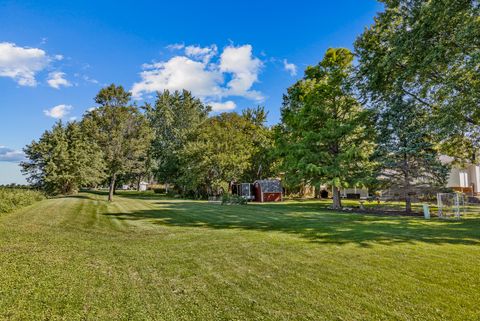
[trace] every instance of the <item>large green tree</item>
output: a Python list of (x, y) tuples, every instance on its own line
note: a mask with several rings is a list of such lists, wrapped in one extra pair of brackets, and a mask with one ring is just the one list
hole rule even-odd
[(187, 91), (176, 91), (172, 93), (166, 89), (165, 91), (157, 93), (157, 98), (153, 106), (148, 104), (145, 108), (145, 113), (154, 134), (154, 137), (151, 148), (152, 163), (158, 180), (167, 184), (177, 184), (181, 170), (180, 165), (181, 163), (180, 154), (187, 143), (195, 138), (199, 126), (206, 121), (210, 108), (194, 97)]
[(289, 88), (281, 111), (282, 119), (277, 143), (283, 159), (283, 168), (286, 174), (287, 178), (292, 176), (312, 184), (327, 184), (333, 188), (333, 208), (341, 208), (339, 188), (362, 185), (369, 179), (373, 166), (370, 158), (374, 149), (374, 131), (372, 127), (372, 113), (362, 107), (354, 95), (351, 81), (353, 54), (347, 49), (340, 48), (336, 49), (331, 48), (327, 51), (323, 60), (316, 66), (306, 69), (304, 78)]
[[(359, 77), (361, 81), (361, 88), (372, 104), (379, 100), (392, 99), (388, 97), (404, 96), (416, 101), (417, 105), (430, 110), (435, 129), (440, 138), (448, 143), (455, 141), (462, 144), (455, 144), (454, 155), (475, 155), (479, 147), (480, 123), (480, 4), (477, 0), (383, 0), (386, 9), (377, 15), (373, 24), (357, 39), (355, 46), (359, 63)], [(460, 147), (470, 148), (468, 151), (459, 151)]]
[(270, 150), (273, 144), (270, 129), (265, 125), (266, 119), (266, 114), (263, 107), (259, 107), (251, 109), (246, 109), (240, 114), (233, 112), (212, 116), (200, 127), (194, 140), (188, 142), (183, 150), (180, 176), (182, 185), (189, 191), (194, 191), (197, 195), (216, 193), (226, 189), (231, 181), (251, 182), (260, 178), (269, 177), (272, 173)]
[(85, 186), (98, 184), (103, 178), (103, 173), (104, 165), (102, 157), (102, 153), (98, 145), (85, 134), (85, 131), (79, 123), (72, 122), (65, 125), (61, 122), (57, 122), (53, 127), (51, 131), (47, 131), (42, 135), (38, 141), (34, 141), (25, 147), (24, 151), (28, 160), (21, 163), (23, 172), (28, 176), (28, 181), (34, 185), (44, 190), (50, 194), (70, 194), (76, 192), (80, 187)]
[(109, 182), (109, 193), (108, 200), (112, 201), (118, 175), (131, 173), (140, 167), (145, 165), (145, 161), (151, 142), (151, 130), (147, 121), (143, 114), (141, 114), (137, 107), (130, 105), (130, 93), (125, 91), (123, 87), (113, 84), (100, 90), (94, 100), (99, 106), (86, 114), (83, 120), (83, 125), (88, 129), (91, 136), (102, 149), (106, 167), (106, 171)]
[(419, 106), (417, 101), (400, 96), (388, 100), (379, 111), (377, 127), (379, 132), (376, 156), (380, 165), (380, 180), (386, 181), (386, 186), (401, 192), (406, 204), (405, 208), (407, 213), (411, 212), (411, 203), (412, 195), (416, 194), (427, 188), (428, 191), (444, 187), (448, 177), (450, 167), (440, 161), (438, 146), (435, 142), (428, 124), (429, 113), (427, 108)]

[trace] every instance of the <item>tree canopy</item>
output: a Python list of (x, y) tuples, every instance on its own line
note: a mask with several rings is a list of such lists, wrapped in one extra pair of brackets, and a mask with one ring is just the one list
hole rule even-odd
[(372, 113), (368, 110), (364, 109), (354, 96), (351, 80), (353, 55), (349, 50), (341, 48), (337, 49), (332, 48), (327, 51), (323, 60), (316, 66), (307, 68), (304, 78), (288, 89), (288, 94), (284, 97), (284, 101), (278, 146), (283, 157), (283, 165), (286, 175), (315, 184), (319, 182), (333, 187), (334, 208), (340, 208), (341, 204), (338, 191), (340, 187), (359, 186), (365, 183), (370, 177), (373, 166), (370, 157), (374, 149), (374, 131), (372, 125)]

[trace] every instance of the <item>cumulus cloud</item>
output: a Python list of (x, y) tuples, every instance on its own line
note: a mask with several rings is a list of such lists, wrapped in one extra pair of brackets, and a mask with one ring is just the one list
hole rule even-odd
[(139, 99), (153, 92), (165, 90), (189, 90), (194, 95), (223, 110), (230, 110), (236, 107), (233, 101), (221, 102), (223, 98), (235, 96), (260, 101), (264, 99), (261, 93), (252, 89), (253, 85), (258, 81), (258, 76), (263, 65), (260, 59), (254, 57), (252, 45), (235, 46), (231, 45), (225, 47), (220, 55), (216, 44), (207, 47), (193, 46), (186, 46), (182, 44), (169, 45), (168, 49), (183, 50), (181, 54), (173, 57), (168, 60), (151, 64), (146, 64), (142, 66), (144, 70), (140, 73), (141, 81), (134, 83), (131, 90), (133, 97)]
[(287, 59), (285, 59), (283, 60), (284, 68), (285, 70), (290, 73), (291, 76), (296, 76), (297, 74), (297, 66), (295, 64), (291, 63), (288, 62)]
[(20, 47), (13, 43), (5, 42), (0, 42), (0, 77), (8, 77), (12, 79), (22, 86), (36, 86), (37, 82), (35, 78), (36, 74), (47, 67), (50, 61), (49, 57), (44, 50), (37, 48)]
[(261, 101), (264, 97), (259, 92), (251, 90), (250, 89), (254, 83), (258, 81), (258, 74), (262, 65), (260, 59), (253, 57), (251, 44), (238, 47), (230, 46), (226, 47), (221, 55), (220, 62), (220, 71), (232, 74), (232, 78), (227, 85), (228, 86), (227, 95), (241, 96)]
[(68, 80), (64, 78), (66, 74), (62, 72), (56, 71), (49, 73), (49, 75), (47, 81), (50, 87), (57, 89), (58, 89), (62, 86), (68, 87), (72, 85)]
[(44, 114), (49, 117), (56, 118), (54, 119), (59, 119), (63, 118), (68, 115), (70, 111), (73, 107), (70, 105), (61, 104), (56, 106), (55, 106), (50, 109), (46, 110), (44, 110)]
[(196, 61), (184, 56), (176, 56), (167, 61), (144, 66), (145, 70), (140, 74), (143, 81), (134, 84), (131, 91), (134, 98), (140, 98), (143, 93), (150, 93), (163, 90), (180, 90), (185, 89), (190, 91), (196, 96), (202, 98), (221, 95), (222, 91), (219, 85), (223, 80), (222, 73), (208, 69), (205, 63), (200, 61)]
[(0, 162), (17, 162), (21, 161), (25, 159), (25, 155), (22, 150), (17, 150), (9, 148), (5, 146), (0, 146)]
[(207, 104), (210, 105), (212, 107), (212, 111), (217, 111), (215, 112), (222, 111), (228, 111), (232, 110), (236, 108), (236, 106), (235, 102), (231, 101), (227, 101), (225, 102), (214, 102)]

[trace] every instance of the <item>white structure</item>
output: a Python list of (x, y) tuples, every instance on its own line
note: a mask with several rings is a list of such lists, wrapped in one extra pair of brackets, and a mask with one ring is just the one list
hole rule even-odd
[(369, 195), (369, 190), (366, 188), (342, 188), (341, 190), (340, 188), (340, 193), (341, 197), (346, 198), (347, 198), (348, 195), (359, 195), (358, 197), (361, 199), (367, 199)]
[[(480, 166), (473, 164), (469, 164), (462, 167), (454, 165), (451, 170), (447, 183), (447, 187), (454, 189), (456, 191), (458, 191), (473, 195), (480, 194)], [(446, 156), (441, 157), (442, 162), (448, 163), (453, 161), (453, 159)]]
[(146, 191), (148, 187), (148, 183), (146, 182), (140, 182), (139, 187), (139, 191)]

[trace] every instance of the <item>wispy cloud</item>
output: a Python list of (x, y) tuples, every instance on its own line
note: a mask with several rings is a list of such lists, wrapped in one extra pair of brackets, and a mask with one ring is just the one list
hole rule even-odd
[(19, 162), (25, 159), (25, 155), (22, 150), (17, 150), (9, 148), (5, 146), (0, 146), (0, 162)]
[(62, 86), (67, 87), (73, 86), (72, 85), (68, 80), (64, 78), (66, 75), (64, 72), (57, 71), (49, 73), (47, 81), (50, 87), (57, 89), (58, 89)]
[(283, 60), (284, 68), (291, 76), (296, 76), (297, 74), (297, 66), (295, 64), (291, 63), (288, 62), (287, 59), (285, 59)]
[(51, 117), (57, 119), (61, 119), (68, 115), (70, 111), (73, 107), (71, 105), (61, 104), (56, 106), (55, 106), (47, 110), (44, 110), (44, 114), (49, 117)]

